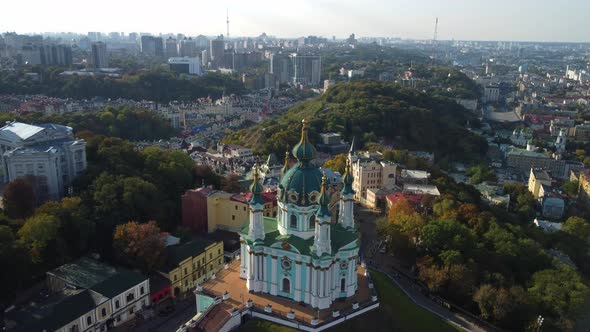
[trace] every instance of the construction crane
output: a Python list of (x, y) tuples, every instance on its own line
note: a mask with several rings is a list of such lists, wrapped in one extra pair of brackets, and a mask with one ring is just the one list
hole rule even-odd
[(437, 49), (437, 38), (438, 22), (438, 18), (437, 16), (435, 22), (434, 33), (432, 43), (432, 47), (431, 64), (434, 65), (436, 61)]

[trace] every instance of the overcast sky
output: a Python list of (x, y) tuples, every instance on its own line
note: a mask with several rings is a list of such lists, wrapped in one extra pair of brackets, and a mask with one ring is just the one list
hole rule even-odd
[(545, 41), (573, 41), (590, 42), (590, 0), (288, 0), (180, 0), (166, 1), (144, 0), (104, 0), (90, 1), (68, 0), (0, 0), (0, 31), (15, 31), (20, 33), (69, 31), (76, 32), (101, 31), (172, 33), (215, 35), (225, 33), (226, 8), (229, 9), (231, 36), (257, 36), (263, 32), (280, 37), (294, 37), (309, 35), (343, 38), (354, 32), (358, 37), (369, 36), (382, 36), (424, 39), (430, 39), (433, 35), (435, 18), (439, 17), (439, 39)]

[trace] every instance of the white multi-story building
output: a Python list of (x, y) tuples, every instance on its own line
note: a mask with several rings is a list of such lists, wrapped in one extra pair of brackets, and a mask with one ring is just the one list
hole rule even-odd
[(354, 199), (364, 204), (367, 197), (367, 189), (380, 189), (385, 188), (389, 189), (394, 187), (396, 183), (396, 178), (397, 164), (395, 163), (381, 160), (382, 158), (381, 154), (359, 153), (355, 153), (351, 151), (349, 154), (349, 159), (352, 169), (353, 182), (352, 187), (355, 193)]
[(2, 182), (6, 183), (21, 177), (34, 176), (37, 193), (40, 199), (58, 199), (66, 193), (73, 180), (83, 172), (87, 166), (85, 149), (86, 143), (83, 139), (74, 139), (71, 127), (53, 124), (30, 125), (18, 122), (11, 122), (0, 129), (0, 160), (2, 164)]
[(201, 75), (203, 74), (201, 66), (201, 60), (196, 57), (172, 57), (168, 59), (168, 64), (171, 70), (177, 72), (181, 74), (197, 75)]

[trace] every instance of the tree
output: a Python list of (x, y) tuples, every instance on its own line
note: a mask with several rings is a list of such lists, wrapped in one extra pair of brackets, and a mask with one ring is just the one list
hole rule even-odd
[(457, 250), (467, 257), (471, 256), (475, 248), (476, 238), (474, 234), (470, 229), (455, 221), (450, 220), (448, 221), (433, 221), (423, 227), (420, 238), (421, 240), (421, 245), (429, 252), (437, 254), (445, 250)]
[(33, 270), (29, 267), (30, 259), (27, 249), (23, 247), (21, 243), (17, 240), (9, 227), (0, 224), (0, 266), (6, 267), (0, 275), (0, 303), (5, 302), (9, 303), (11, 298), (23, 283), (28, 281), (28, 276), (31, 276)]
[(575, 197), (578, 193), (579, 186), (579, 182), (577, 181), (566, 181), (562, 184), (561, 188), (564, 192), (573, 197)]
[(42, 262), (46, 255), (46, 249), (55, 242), (58, 236), (58, 232), (60, 227), (60, 220), (54, 216), (46, 214), (36, 214), (36, 215), (27, 219), (25, 223), (19, 231), (18, 233), (23, 242), (27, 244), (31, 251), (31, 256), (34, 262)]
[(346, 154), (339, 154), (325, 162), (323, 167), (325, 168), (329, 168), (336, 172), (339, 172), (340, 174), (344, 174), (346, 165), (348, 161), (348, 155)]
[(87, 208), (83, 205), (81, 197), (66, 197), (59, 201), (49, 201), (37, 208), (36, 214), (44, 214), (53, 216), (59, 220), (60, 226), (58, 237), (60, 241), (66, 248), (67, 259), (77, 257), (86, 252), (90, 246), (94, 237), (95, 225)]
[(17, 178), (9, 183), (6, 187), (3, 194), (3, 205), (6, 212), (10, 217), (18, 219), (24, 219), (32, 214), (36, 205), (36, 197), (33, 185), (30, 180), (23, 178)]
[(467, 298), (471, 298), (475, 282), (473, 272), (464, 264), (457, 264), (453, 262), (458, 258), (457, 252), (447, 254), (449, 264), (437, 264), (432, 256), (426, 256), (418, 260), (417, 265), (419, 278), (428, 285), (430, 291), (441, 294), (450, 299), (462, 302)]
[(474, 184), (478, 184), (485, 181), (495, 181), (496, 179), (495, 171), (484, 165), (477, 165), (479, 166), (474, 166), (467, 170), (466, 174), (470, 177), (470, 183)]
[(132, 221), (116, 227), (113, 238), (113, 246), (117, 258), (121, 263), (135, 267), (147, 272), (153, 271), (160, 267), (164, 261), (165, 245), (168, 234), (161, 231), (154, 220), (147, 223), (142, 224)]
[(424, 220), (420, 214), (416, 212), (407, 199), (402, 198), (394, 203), (389, 212), (389, 223), (397, 226), (400, 231), (411, 239), (416, 242), (422, 229), (425, 224)]
[(482, 317), (496, 322), (499, 322), (511, 315), (520, 307), (526, 304), (528, 299), (525, 291), (522, 287), (514, 286), (508, 289), (503, 287), (497, 288), (489, 284), (482, 284), (474, 294), (473, 299), (478, 305)]
[(454, 199), (446, 197), (437, 199), (433, 205), (433, 210), (436, 216), (443, 220), (456, 220), (458, 216), (457, 203)]
[(222, 186), (223, 191), (225, 191), (229, 193), (240, 193), (241, 191), (241, 187), (239, 182), (240, 178), (238, 174), (233, 173), (226, 176), (223, 181), (223, 188)]
[(527, 291), (530, 296), (541, 309), (543, 313), (558, 320), (558, 324), (565, 328), (571, 328), (575, 319), (585, 303), (590, 297), (590, 289), (584, 283), (580, 275), (571, 267), (561, 264), (558, 268), (543, 270), (535, 273), (532, 277), (531, 286)]
[(562, 230), (570, 235), (575, 237), (584, 241), (590, 241), (590, 225), (587, 221), (582, 218), (573, 216), (567, 219), (563, 226)]

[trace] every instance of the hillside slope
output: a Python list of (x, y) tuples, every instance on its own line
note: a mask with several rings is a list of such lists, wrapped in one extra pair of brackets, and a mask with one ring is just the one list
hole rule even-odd
[(412, 89), (406, 89), (392, 83), (372, 81), (362, 81), (335, 85), (324, 95), (297, 105), (281, 116), (253, 127), (241, 130), (226, 138), (226, 142), (241, 144), (253, 148), (257, 153), (266, 154), (271, 152), (281, 156), (288, 148), (294, 146), (299, 139), (300, 121), (304, 118), (310, 122), (310, 134), (313, 141), (319, 142), (319, 132), (336, 132), (342, 134), (345, 140), (350, 141), (354, 136), (359, 148), (368, 143), (383, 141), (398, 148), (422, 150), (434, 152), (437, 159), (460, 160), (481, 158), (487, 148), (487, 142), (464, 129), (467, 123), (477, 123), (477, 119), (463, 108), (452, 101), (443, 97), (432, 97)]

